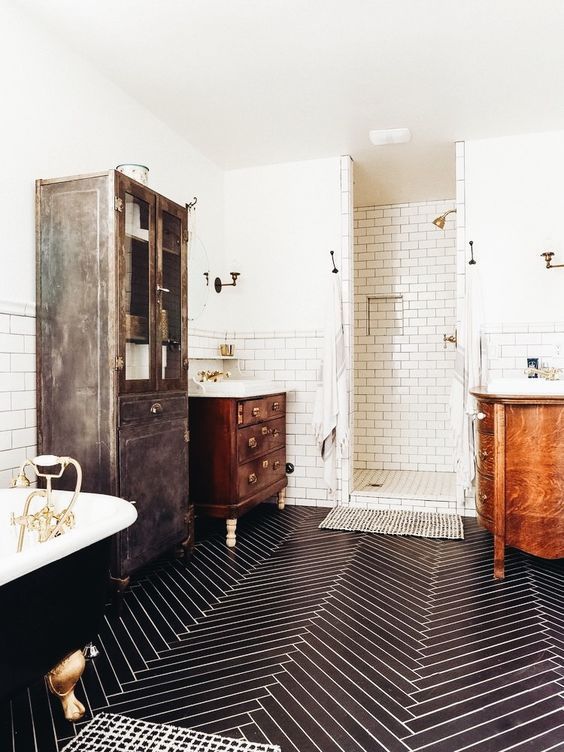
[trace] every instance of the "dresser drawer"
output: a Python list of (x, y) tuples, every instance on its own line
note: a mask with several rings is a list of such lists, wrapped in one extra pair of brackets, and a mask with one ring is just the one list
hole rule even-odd
[(494, 482), (493, 478), (484, 475), (478, 471), (476, 479), (476, 507), (478, 515), (481, 519), (482, 523), (489, 529), (493, 528), (494, 492)]
[(238, 466), (238, 493), (239, 499), (243, 499), (247, 497), (285, 477), (285, 449), (283, 448), (246, 463)]
[(477, 466), (480, 473), (492, 477), (494, 473), (494, 433), (478, 432), (477, 437), (477, 444), (476, 448), (477, 460)]
[(151, 396), (136, 397), (134, 396), (121, 398), (119, 407), (120, 419), (120, 425), (126, 425), (130, 423), (146, 421), (162, 418), (168, 419), (177, 418), (186, 418), (188, 414), (187, 395), (175, 395), (171, 396), (153, 395)]
[(237, 411), (237, 422), (239, 426), (254, 424), (273, 418), (281, 416), (285, 414), (285, 410), (286, 394), (278, 394), (238, 402)]
[(284, 447), (286, 435), (285, 430), (285, 417), (261, 424), (239, 429), (237, 433), (238, 453), (238, 462), (243, 463), (248, 461), (253, 458), (271, 451), (280, 447)]
[(477, 410), (479, 415), (483, 415), (485, 417), (481, 418), (476, 417), (476, 424), (477, 428), (480, 433), (494, 433), (494, 404), (489, 402), (478, 402), (478, 406)]

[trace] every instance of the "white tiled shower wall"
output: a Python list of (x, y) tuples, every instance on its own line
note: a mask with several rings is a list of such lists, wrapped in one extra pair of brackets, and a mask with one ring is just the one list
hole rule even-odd
[(438, 230), (431, 222), (436, 216), (454, 207), (454, 199), (437, 201), (357, 208), (354, 213), (355, 241), (355, 447), (354, 466), (361, 469), (453, 471), (453, 453), (449, 427), (448, 406), (455, 352), (454, 345), (443, 346), (443, 334), (453, 334), (456, 326), (456, 273), (455, 224), (450, 214), (445, 231)]
[(0, 488), (6, 488), (23, 460), (36, 454), (35, 367), (35, 316), (29, 315), (31, 307), (0, 303)]

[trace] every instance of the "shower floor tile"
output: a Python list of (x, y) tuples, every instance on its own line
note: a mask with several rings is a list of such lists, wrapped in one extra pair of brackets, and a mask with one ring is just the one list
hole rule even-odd
[(371, 497), (402, 500), (402, 499), (445, 502), (451, 502), (456, 500), (455, 473), (395, 470), (356, 469), (354, 473), (353, 481), (354, 485), (353, 496)]

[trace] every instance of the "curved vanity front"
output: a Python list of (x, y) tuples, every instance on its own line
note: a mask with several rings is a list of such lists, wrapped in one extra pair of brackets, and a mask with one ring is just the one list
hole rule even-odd
[(504, 554), (506, 545), (543, 558), (552, 559), (564, 557), (564, 394), (515, 394), (493, 393), (483, 386), (470, 391), (478, 400), (476, 461), (477, 460), (476, 504), (479, 523), (494, 535), (494, 578), (504, 578)]

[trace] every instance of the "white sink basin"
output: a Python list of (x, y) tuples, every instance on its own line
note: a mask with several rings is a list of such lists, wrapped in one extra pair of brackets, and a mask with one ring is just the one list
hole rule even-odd
[(531, 379), (524, 377), (523, 378), (505, 379), (495, 379), (488, 383), (487, 390), (491, 393), (515, 395), (519, 394), (530, 395), (564, 395), (564, 380), (557, 380), (553, 381), (542, 379)]
[(215, 382), (212, 381), (202, 382), (191, 381), (189, 385), (189, 396), (214, 397), (248, 397), (279, 393), (286, 391), (285, 385), (271, 380), (251, 379), (227, 379)]

